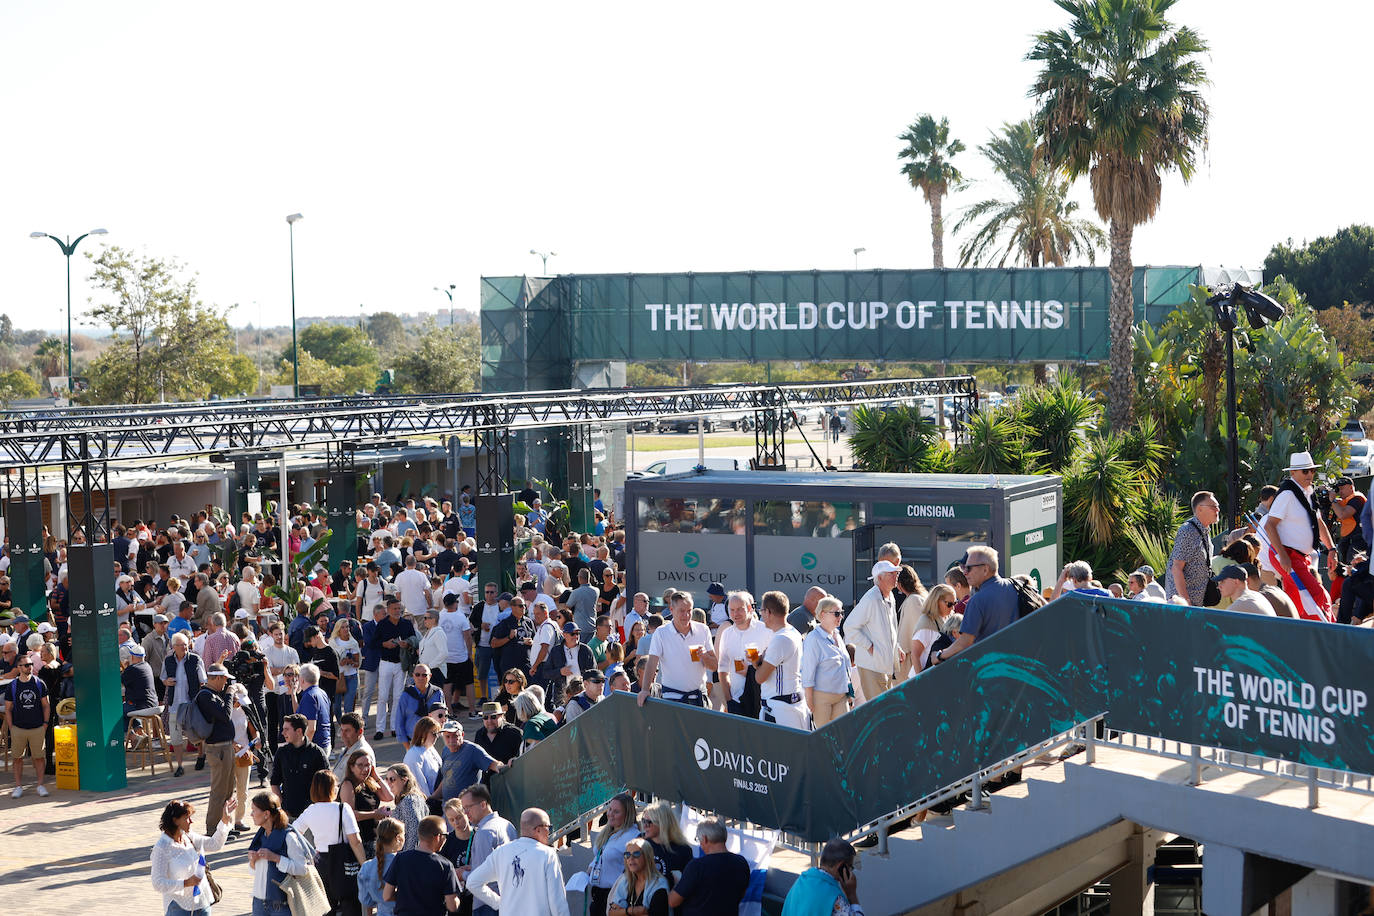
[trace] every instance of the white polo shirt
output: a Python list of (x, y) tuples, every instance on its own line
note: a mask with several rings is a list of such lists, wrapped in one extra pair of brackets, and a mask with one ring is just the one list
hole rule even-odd
[(710, 628), (704, 623), (690, 620), (690, 628), (687, 634), (679, 632), (672, 621), (656, 629), (650, 643), (649, 654), (657, 657), (659, 661), (658, 669), (660, 682), (666, 690), (687, 693), (703, 688), (708, 679), (709, 669), (700, 661), (691, 661), (690, 647), (697, 646), (704, 652), (713, 649)]
[[(770, 643), (773, 633), (755, 616), (751, 615), (752, 620), (747, 630), (742, 630), (733, 623), (719, 631), (719, 663), (718, 670), (729, 675), (732, 699), (738, 702), (746, 686), (746, 672), (751, 663), (745, 650), (752, 645), (762, 654)], [(744, 671), (740, 671), (736, 665), (736, 661), (742, 662)]]
[(534, 673), (534, 666), (539, 657), (541, 647), (547, 646), (551, 647), (561, 641), (560, 630), (551, 618), (546, 617), (545, 621), (536, 627), (529, 655), (529, 665), (532, 673)]
[[(1267, 523), (1270, 518), (1278, 519), (1278, 534), (1283, 546), (1309, 554), (1313, 551), (1314, 547), (1311, 524), (1305, 508), (1291, 491), (1284, 490), (1274, 499), (1269, 512), (1263, 521)], [(1279, 545), (1273, 545), (1277, 551)], [(1307, 493), (1310, 500), (1310, 489)]]
[(764, 661), (776, 667), (768, 682), (761, 686), (762, 697), (766, 700), (778, 696), (784, 696), (802, 693), (800, 670), (802, 654), (802, 637), (796, 629), (786, 624), (782, 629), (771, 633), (771, 638), (763, 657)]
[(413, 568), (404, 570), (395, 577), (394, 582), (398, 595), (407, 614), (412, 615), (424, 615), (429, 608), (425, 598), (425, 593), (429, 586), (428, 578), (422, 573)]

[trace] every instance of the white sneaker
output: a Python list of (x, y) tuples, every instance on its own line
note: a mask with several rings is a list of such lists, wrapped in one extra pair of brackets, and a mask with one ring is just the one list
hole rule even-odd
[(11, 793), (11, 797), (17, 799), (21, 798), (23, 793), (23, 786), (16, 786)]
[(39, 797), (48, 797), (50, 794), (47, 788), (43, 785), (39, 785), (36, 790)]

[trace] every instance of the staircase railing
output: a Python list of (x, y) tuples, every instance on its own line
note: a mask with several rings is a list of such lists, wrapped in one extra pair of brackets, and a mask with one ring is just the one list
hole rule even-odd
[(549, 810), (555, 823), (571, 824), (624, 788), (680, 801), (733, 819), (782, 830), (803, 844), (866, 830), (971, 790), (1001, 772), (1068, 741), (1075, 730), (1100, 717), (1114, 730), (1349, 773), (1374, 772), (1374, 732), (1367, 711), (1374, 690), (1374, 631), (1196, 608), (1073, 596), (1061, 599), (812, 733), (656, 700), (639, 709), (629, 694), (614, 694), (539, 744), (492, 782), (499, 806), (515, 812), (534, 804)]

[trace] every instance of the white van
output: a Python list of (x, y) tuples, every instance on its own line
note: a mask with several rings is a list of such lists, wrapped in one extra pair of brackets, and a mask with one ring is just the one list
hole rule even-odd
[[(671, 458), (653, 462), (642, 470), (629, 473), (626, 477), (636, 477), (663, 476), (692, 472), (698, 465), (698, 458)], [(742, 469), (741, 460), (736, 458), (706, 457), (703, 462), (707, 469), (717, 471)]]

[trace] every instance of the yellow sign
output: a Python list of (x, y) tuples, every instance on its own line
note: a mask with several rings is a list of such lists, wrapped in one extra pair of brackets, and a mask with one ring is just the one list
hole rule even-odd
[(54, 756), (56, 767), (56, 788), (75, 790), (79, 789), (78, 766), (78, 745), (75, 725), (59, 726), (54, 728)]

